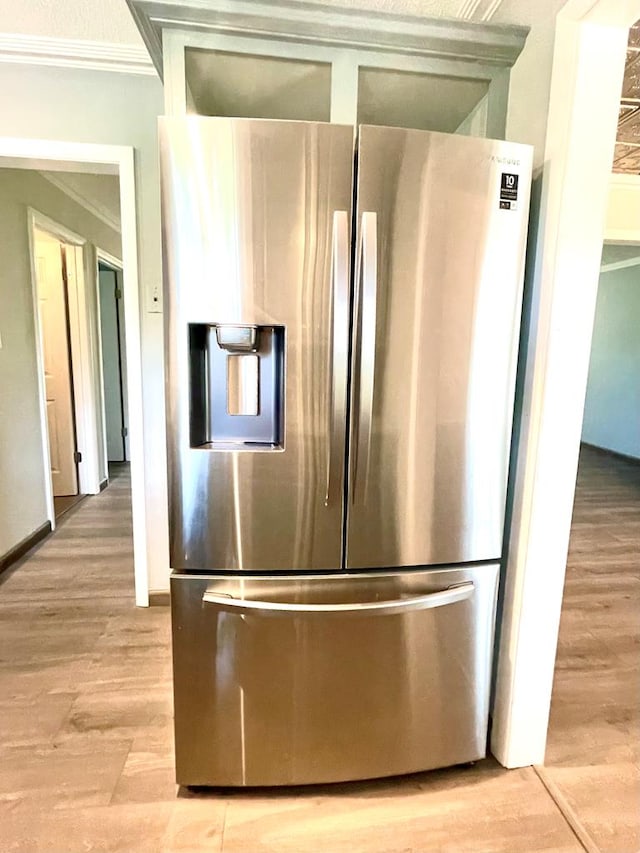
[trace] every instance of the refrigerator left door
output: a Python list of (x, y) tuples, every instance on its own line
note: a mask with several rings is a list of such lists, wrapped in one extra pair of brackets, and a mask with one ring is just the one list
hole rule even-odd
[(189, 117), (160, 120), (160, 144), (166, 322), (165, 335), (171, 568), (258, 571), (341, 568), (349, 311), (350, 241), (354, 128), (321, 123)]

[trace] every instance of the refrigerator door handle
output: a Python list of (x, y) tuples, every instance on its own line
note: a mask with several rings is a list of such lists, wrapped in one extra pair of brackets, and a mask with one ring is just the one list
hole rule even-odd
[(286, 615), (290, 614), (313, 615), (328, 615), (332, 614), (343, 615), (387, 615), (400, 614), (445, 606), (469, 599), (473, 594), (475, 586), (473, 581), (467, 581), (435, 592), (392, 600), (327, 604), (299, 603), (240, 599), (224, 594), (206, 591), (203, 595), (203, 604), (217, 605), (222, 609), (245, 614), (259, 612), (269, 615)]
[(376, 338), (377, 286), (377, 212), (364, 211), (361, 218), (359, 257), (357, 315), (359, 319), (358, 337), (359, 341), (359, 359), (360, 365), (357, 394), (358, 402), (358, 422), (355, 430), (357, 434), (353, 457), (353, 467), (350, 487), (352, 494), (352, 502), (356, 501), (356, 478), (360, 479), (362, 498), (366, 499), (369, 472), (373, 409)]
[(328, 506), (332, 497), (339, 493), (343, 460), (343, 432), (346, 419), (347, 370), (349, 319), (349, 216), (347, 211), (339, 210), (333, 213), (332, 246), (331, 339), (329, 371), (329, 436), (327, 446), (327, 471), (326, 488), (324, 504)]

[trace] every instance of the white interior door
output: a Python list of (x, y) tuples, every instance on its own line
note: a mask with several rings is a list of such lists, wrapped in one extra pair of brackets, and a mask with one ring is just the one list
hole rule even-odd
[(75, 436), (66, 295), (62, 266), (61, 244), (58, 240), (42, 231), (35, 230), (36, 272), (44, 365), (47, 414), (53, 494), (57, 496), (78, 494), (78, 483), (75, 456)]

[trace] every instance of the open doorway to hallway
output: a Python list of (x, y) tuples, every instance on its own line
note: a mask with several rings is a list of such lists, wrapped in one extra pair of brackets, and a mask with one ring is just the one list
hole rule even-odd
[[(37, 226), (82, 250), (82, 259), (76, 262), (78, 278), (68, 290), (68, 301), (77, 448), (82, 458), (77, 464), (79, 493), (96, 495), (108, 484), (101, 385), (98, 320), (98, 257), (122, 269), (126, 322), (127, 356), (126, 363), (129, 424), (131, 488), (129, 496), (133, 517), (133, 540), (136, 605), (148, 606), (147, 527), (144, 497), (145, 472), (142, 433), (142, 405), (140, 323), (141, 305), (138, 272), (137, 222), (133, 151), (131, 147), (28, 139), (0, 138), (0, 245), (3, 257), (3, 274), (0, 278), (1, 330), (0, 385), (2, 389), (0, 412), (1, 455), (0, 502), (0, 572), (10, 567), (56, 527), (50, 465), (45, 389), (33, 246), (33, 230)], [(97, 199), (95, 190), (109, 182), (109, 192)], [(66, 233), (57, 233), (61, 223)]]
[(614, 852), (639, 849), (640, 839), (637, 805), (640, 800), (640, 688), (640, 429), (640, 245), (604, 245), (599, 283), (562, 610), (545, 764), (541, 771), (549, 785), (563, 798), (564, 808), (593, 849)]
[[(109, 448), (114, 418), (119, 421), (117, 428), (121, 449), (128, 438), (124, 417), (126, 413), (126, 360), (124, 356), (124, 312), (118, 305), (123, 293), (123, 266), (121, 258), (120, 199), (119, 179), (117, 175), (76, 172), (57, 172), (53, 168), (46, 171), (5, 169), (1, 177), (13, 191), (15, 200), (27, 204), (36, 349), (39, 376), (41, 429), (48, 468), (45, 478), (56, 521), (85, 495), (98, 493), (109, 484)], [(122, 450), (112, 458), (123, 464), (130, 456)], [(103, 279), (111, 280), (111, 302), (102, 298), (108, 284)], [(105, 373), (102, 353), (107, 357)]]
[(104, 429), (104, 443), (105, 465), (110, 480), (129, 477), (130, 449), (129, 445), (126, 344), (122, 265), (98, 250), (97, 288), (99, 317), (101, 385)]
[(69, 272), (76, 262), (74, 247), (66, 245), (54, 234), (36, 226), (33, 230), (33, 250), (39, 326), (42, 349), (42, 377), (46, 398), (46, 421), (50, 472), (56, 520), (82, 498), (79, 490), (77, 436), (69, 314)]

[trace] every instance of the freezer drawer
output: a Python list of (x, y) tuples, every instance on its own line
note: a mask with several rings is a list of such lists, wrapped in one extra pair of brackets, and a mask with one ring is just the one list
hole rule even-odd
[(305, 784), (385, 776), (462, 763), (485, 756), (488, 718), (490, 675), (498, 569), (497, 563), (457, 569), (333, 576), (225, 577), (174, 573), (171, 579), (177, 783), (184, 785), (239, 786)]

